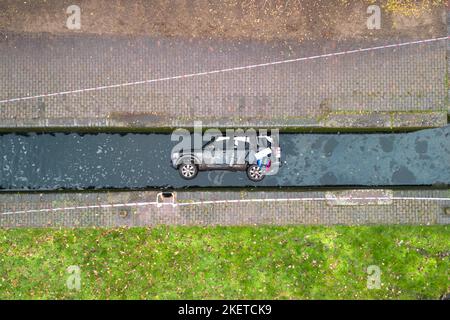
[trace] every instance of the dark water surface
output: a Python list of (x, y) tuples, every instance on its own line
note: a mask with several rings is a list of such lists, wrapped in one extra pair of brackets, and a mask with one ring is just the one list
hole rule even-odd
[(260, 183), (251, 183), (244, 172), (202, 172), (192, 181), (183, 180), (175, 169), (170, 166), (170, 153), (176, 142), (172, 142), (169, 134), (111, 134), (107, 133), (91, 134), (60, 133), (48, 134), (31, 133), (25, 134), (0, 134), (0, 188), (4, 190), (33, 190), (127, 188), (133, 189), (154, 187), (159, 188), (170, 187), (179, 188), (193, 186), (203, 187), (214, 186), (232, 187), (237, 186), (262, 186), (266, 187), (291, 186), (353, 186), (450, 185), (450, 126), (440, 128), (408, 133), (364, 134), (280, 134), (280, 141), (284, 164), (276, 175), (267, 177)]

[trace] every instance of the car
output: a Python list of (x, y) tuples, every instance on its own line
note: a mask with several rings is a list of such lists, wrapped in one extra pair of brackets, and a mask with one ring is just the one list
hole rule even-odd
[(200, 149), (192, 149), (179, 152), (172, 152), (171, 159), (171, 163), (172, 167), (178, 170), (180, 175), (183, 179), (190, 180), (195, 178), (199, 171), (216, 170), (246, 171), (248, 178), (252, 181), (257, 182), (262, 180), (268, 172), (273, 171), (281, 165), (281, 148), (276, 144), (271, 136), (257, 136), (255, 140), (245, 136), (219, 136), (213, 138)]

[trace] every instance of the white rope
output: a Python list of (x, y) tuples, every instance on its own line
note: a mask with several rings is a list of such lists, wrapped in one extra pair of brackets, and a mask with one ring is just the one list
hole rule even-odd
[(221, 73), (252, 69), (283, 64), (331, 57), (349, 54), (392, 48), (407, 46), (417, 44), (428, 43), (438, 41), (446, 40), (450, 38), (450, 36), (445, 37), (435, 38), (401, 43), (373, 47), (363, 48), (339, 52), (318, 55), (306, 57), (271, 62), (251, 65), (236, 67), (215, 70), (167, 77), (118, 84), (110, 85), (106, 85), (88, 88), (44, 94), (39, 95), (22, 97), (0, 100), (0, 104), (42, 98), (80, 93), (115, 88), (130, 86), (160, 82), (181, 79), (190, 78)]
[(326, 201), (330, 202), (341, 201), (358, 201), (362, 200), (369, 201), (388, 201), (392, 200), (394, 201), (398, 200), (415, 201), (450, 201), (450, 198), (438, 197), (339, 197), (335, 198), (311, 197), (309, 198), (281, 198), (275, 199), (271, 198), (265, 199), (245, 199), (223, 200), (199, 201), (190, 202), (172, 203), (150, 202), (118, 203), (120, 204), (105, 204), (81, 206), (63, 207), (55, 208), (37, 209), (18, 211), (13, 211), (0, 213), (0, 215), (9, 215), (16, 214), (37, 213), (67, 211), (93, 209), (99, 209), (114, 208), (129, 207), (150, 206), (154, 205), (158, 207), (165, 205), (174, 206), (172, 207), (180, 206), (203, 205), (216, 204), (239, 203), (266, 202), (278, 202), (301, 201)]
[(55, 208), (37, 209), (18, 211), (4, 212), (0, 214), (2, 215), (20, 214), (31, 213), (55, 212), (60, 211), (81, 210), (88, 209), (95, 209), (102, 208), (100, 209), (110, 208), (131, 207), (144, 206), (153, 205), (157, 205), (157, 202), (141, 202), (139, 203), (110, 204), (90, 205), (83, 206), (63, 207)]

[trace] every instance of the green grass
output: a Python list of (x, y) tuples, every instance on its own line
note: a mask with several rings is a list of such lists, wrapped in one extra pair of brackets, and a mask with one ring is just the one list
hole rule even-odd
[[(435, 299), (449, 291), (450, 247), (450, 226), (316, 227), (297, 226), (293, 227), (171, 227), (120, 229), (22, 229), (0, 230), (0, 299), (140, 299), (213, 299), (305, 299), (355, 298)], [(66, 288), (67, 268), (70, 264), (81, 267), (81, 290), (77, 292)], [(381, 289), (367, 289), (367, 268), (371, 264), (381, 268)]]

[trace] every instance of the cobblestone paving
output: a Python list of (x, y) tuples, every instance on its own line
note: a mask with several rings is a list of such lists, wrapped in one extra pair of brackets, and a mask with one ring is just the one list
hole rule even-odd
[[(449, 72), (450, 70), (450, 61), (449, 57), (450, 49), (450, 41), (447, 41), (447, 72)], [(450, 6), (448, 6), (447, 17), (447, 36), (450, 36)], [(450, 83), (448, 80), (448, 76), (447, 79), (447, 88), (448, 92), (447, 93), (447, 97), (450, 97)], [(448, 104), (448, 114), (450, 114), (450, 104)]]
[[(124, 226), (152, 226), (164, 224), (178, 225), (262, 225), (321, 224), (325, 225), (396, 224), (413, 224), (426, 225), (450, 223), (450, 217), (448, 213), (450, 192), (446, 190), (374, 190), (352, 191), (269, 192), (224, 191), (179, 192), (175, 194), (175, 206), (171, 205), (173, 199), (160, 197), (159, 203), (164, 205), (149, 204), (138, 206), (66, 210), (62, 211), (57, 208), (89, 205), (122, 204), (141, 202), (156, 202), (157, 192), (74, 193), (22, 194), (0, 194), (0, 227), (85, 227), (96, 226), (101, 227)], [(221, 200), (247, 200), (242, 202), (198, 204), (202, 201), (219, 201)], [(54, 212), (11, 213), (11, 212), (55, 208)], [(349, 196), (364, 198), (379, 197), (382, 200), (341, 200)], [(249, 199), (277, 199), (279, 201), (253, 202)], [(278, 199), (295, 199), (302, 198), (307, 200), (284, 201)], [(444, 198), (444, 201), (432, 201), (427, 198)], [(414, 196), (422, 198), (413, 200)], [(320, 198), (320, 201), (310, 199)]]
[[(0, 128), (23, 127), (149, 127), (192, 126), (194, 120), (202, 120), (209, 126), (279, 126), (360, 127), (415, 127), (440, 126), (446, 123), (446, 40), (290, 63), (179, 79), (6, 103), (0, 103)], [(409, 41), (417, 39), (398, 39), (380, 40), (364, 43), (332, 42), (295, 44), (291, 43), (230, 42), (226, 41), (167, 39), (84, 35), (62, 36), (2, 34), (0, 42), (0, 79), (4, 79), (0, 88), (0, 100), (175, 76), (310, 56)]]

